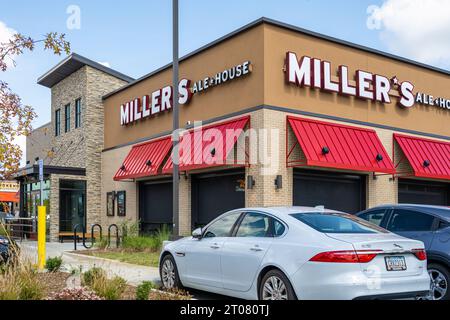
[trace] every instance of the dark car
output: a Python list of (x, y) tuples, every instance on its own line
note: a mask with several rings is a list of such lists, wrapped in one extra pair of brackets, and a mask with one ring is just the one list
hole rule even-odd
[(8, 259), (10, 255), (10, 242), (6, 237), (0, 236), (0, 264), (7, 262)]
[(401, 205), (389, 205), (376, 207), (357, 214), (359, 217), (399, 235), (424, 242), (428, 258), (428, 269), (432, 280), (430, 298), (436, 300), (450, 300), (450, 291), (448, 287), (450, 283), (450, 207), (437, 206), (399, 204)]

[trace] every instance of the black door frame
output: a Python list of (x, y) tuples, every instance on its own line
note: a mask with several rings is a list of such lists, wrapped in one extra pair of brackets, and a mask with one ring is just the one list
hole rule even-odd
[[(66, 179), (59, 179), (58, 195), (59, 197), (59, 209), (58, 216), (59, 232), (63, 232), (61, 230), (61, 201), (62, 203), (61, 191), (84, 191), (84, 219), (83, 224), (84, 222), (84, 228), (87, 229), (87, 200), (88, 202), (87, 195), (87, 182), (86, 180)], [(84, 186), (84, 190), (75, 189), (67, 188), (61, 188), (61, 181), (64, 181), (83, 182)]]

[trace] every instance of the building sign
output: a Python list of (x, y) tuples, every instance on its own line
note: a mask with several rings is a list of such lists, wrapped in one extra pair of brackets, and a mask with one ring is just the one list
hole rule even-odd
[[(121, 111), (120, 120), (122, 126), (127, 125), (140, 120), (154, 116), (160, 113), (172, 110), (173, 96), (173, 90), (172, 86), (167, 86), (153, 92), (149, 95), (145, 95), (141, 98), (137, 98), (132, 101), (127, 102), (121, 105), (120, 110)], [(194, 82), (187, 79), (181, 79), (178, 86), (179, 94), (179, 99), (178, 101), (180, 105), (188, 105), (194, 95), (204, 92), (214, 87), (243, 77), (252, 72), (252, 66), (249, 60), (244, 62), (231, 68), (218, 73), (211, 77), (205, 77), (204, 79)]]
[[(348, 66), (342, 65), (338, 66), (338, 80), (333, 80), (334, 76), (332, 70), (332, 66), (330, 62), (315, 58), (304, 56), (299, 60), (296, 53), (290, 52), (286, 53), (285, 77), (286, 83), (295, 85), (301, 87), (309, 87), (322, 90), (327, 92), (336, 93), (347, 96), (353, 96), (362, 99), (375, 101), (386, 104), (391, 103), (391, 90), (395, 88), (398, 92), (398, 105), (404, 108), (409, 108), (413, 107), (415, 103), (430, 106), (434, 106), (450, 110), (450, 100), (440, 97), (437, 98), (431, 95), (422, 93), (414, 94), (414, 86), (411, 82), (407, 81), (400, 82), (396, 76), (389, 78), (384, 76), (361, 70), (357, 70), (355, 74), (350, 77)], [(354, 84), (351, 84), (351, 79), (355, 79)]]

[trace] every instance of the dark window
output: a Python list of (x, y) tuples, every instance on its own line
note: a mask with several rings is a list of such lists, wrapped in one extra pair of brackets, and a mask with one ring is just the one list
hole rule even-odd
[(58, 108), (55, 112), (55, 136), (59, 136), (61, 133), (61, 110), (59, 109)]
[(77, 99), (75, 102), (75, 128), (80, 128), (82, 123), (82, 110), (81, 99)]
[(71, 116), (70, 111), (70, 104), (69, 104), (65, 106), (65, 131), (66, 133), (70, 131), (70, 120)]
[(205, 238), (220, 237), (230, 237), (232, 229), (237, 220), (240, 216), (240, 213), (232, 213), (216, 221), (211, 225), (210, 225), (206, 231), (204, 236)]
[(380, 209), (382, 210), (375, 210), (359, 215), (359, 217), (370, 222), (378, 226), (382, 226), (381, 225), (386, 213), (386, 210), (384, 209)]
[(271, 227), (270, 226), (271, 222), (271, 218), (265, 215), (257, 213), (247, 213), (242, 221), (236, 234), (236, 237), (271, 237), (273, 232), (270, 232)]
[(387, 231), (372, 224), (371, 224), (364, 220), (352, 215), (336, 213), (302, 213), (298, 214), (292, 214), (293, 217), (320, 232), (325, 233), (361, 234), (382, 233), (387, 233)]
[(282, 223), (277, 220), (274, 219), (274, 233), (275, 237), (279, 237), (283, 235), (285, 231), (286, 227)]
[(418, 231), (431, 231), (433, 224), (435, 218), (433, 216), (423, 213), (415, 211), (407, 210), (394, 210), (389, 224), (388, 229), (393, 232)]

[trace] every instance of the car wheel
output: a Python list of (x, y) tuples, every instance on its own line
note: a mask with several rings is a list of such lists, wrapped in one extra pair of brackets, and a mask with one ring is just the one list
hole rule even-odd
[(428, 270), (431, 280), (431, 286), (429, 300), (450, 300), (450, 291), (448, 287), (450, 282), (450, 273), (448, 269), (442, 265), (432, 263), (428, 265)]
[(181, 281), (180, 283), (177, 267), (174, 259), (172, 255), (168, 254), (163, 259), (160, 266), (160, 275), (161, 281), (164, 287), (165, 288), (170, 290), (173, 289), (177, 289), (181, 288)]
[(288, 278), (279, 270), (271, 270), (265, 274), (261, 281), (259, 290), (259, 294), (260, 300), (296, 300), (296, 296)]

